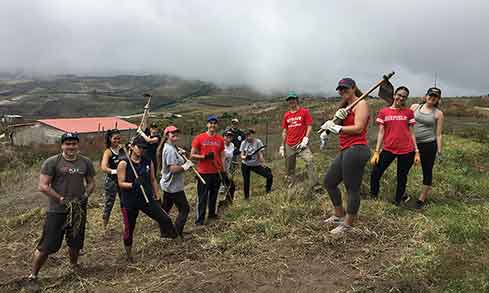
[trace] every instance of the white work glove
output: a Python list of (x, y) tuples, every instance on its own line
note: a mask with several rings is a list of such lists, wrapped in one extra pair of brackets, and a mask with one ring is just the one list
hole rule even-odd
[(195, 166), (193, 162), (189, 160), (185, 162), (182, 166), (182, 168), (186, 171)]
[(282, 146), (280, 146), (279, 150), (279, 154), (283, 159), (285, 156), (285, 150), (283, 144)]
[(344, 108), (340, 108), (340, 109), (336, 111), (335, 115), (335, 119), (336, 118), (340, 120), (342, 120), (346, 119), (347, 115), (348, 115), (348, 111)]
[(146, 140), (148, 137), (141, 128), (138, 128), (137, 130), (137, 134), (144, 138)]
[(337, 125), (331, 120), (329, 120), (325, 122), (321, 128), (330, 131), (331, 133), (338, 134), (339, 134), (343, 126)]
[(116, 175), (117, 174), (117, 170), (115, 169), (111, 169), (110, 174), (112, 175)]
[(309, 139), (306, 135), (302, 140), (298, 147), (298, 149), (303, 149), (307, 147), (309, 140)]
[(325, 131), (320, 134), (320, 150), (323, 151), (325, 150), (327, 145), (328, 137), (327, 133)]

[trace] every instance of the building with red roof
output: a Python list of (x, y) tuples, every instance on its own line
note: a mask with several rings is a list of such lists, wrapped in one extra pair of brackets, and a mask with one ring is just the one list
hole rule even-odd
[(15, 125), (12, 128), (11, 138), (12, 144), (17, 145), (48, 144), (57, 144), (62, 134), (68, 132), (75, 132), (79, 134), (81, 140), (91, 141), (101, 137), (106, 130), (116, 128), (120, 130), (122, 135), (128, 136), (136, 130), (138, 126), (117, 117), (87, 117), (83, 118), (73, 118), (43, 119), (31, 123)]

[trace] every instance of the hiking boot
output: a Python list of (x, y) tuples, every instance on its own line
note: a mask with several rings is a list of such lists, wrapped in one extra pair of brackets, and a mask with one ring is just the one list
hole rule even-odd
[(330, 234), (336, 235), (340, 235), (348, 232), (351, 231), (352, 227), (351, 226), (344, 223), (341, 223), (335, 228), (330, 231)]
[(341, 224), (344, 222), (344, 217), (339, 217), (335, 215), (334, 215), (323, 221), (323, 223), (330, 224), (340, 225)]
[(420, 210), (424, 208), (426, 204), (425, 202), (418, 199), (417, 201), (416, 199), (415, 208), (415, 209)]

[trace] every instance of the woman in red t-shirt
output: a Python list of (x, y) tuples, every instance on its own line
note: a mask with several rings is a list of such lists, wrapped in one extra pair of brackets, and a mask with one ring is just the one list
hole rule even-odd
[[(370, 156), (366, 135), (369, 117), (369, 111), (368, 104), (362, 100), (351, 111), (341, 108), (336, 112), (335, 117), (343, 121), (342, 125), (337, 125), (331, 120), (327, 121), (321, 128), (329, 131), (334, 134), (339, 134), (340, 148), (340, 153), (337, 155), (326, 174), (324, 184), (329, 194), (334, 207), (334, 215), (327, 219), (324, 223), (335, 224), (338, 226), (329, 232), (335, 234), (339, 234), (344, 233), (350, 230), (360, 207), (360, 188), (365, 166)], [(357, 88), (354, 80), (350, 78), (341, 79), (336, 89), (342, 97), (343, 103), (346, 106), (351, 104), (357, 100), (361, 94)], [(343, 181), (348, 195), (346, 214), (342, 205), (341, 192), (337, 186)], [(323, 132), (323, 137), (327, 134)]]
[[(419, 163), (419, 152), (416, 145), (415, 138), (412, 127), (415, 123), (413, 111), (404, 105), (409, 94), (408, 88), (401, 86), (395, 91), (393, 104), (389, 107), (384, 108), (379, 111), (377, 117), (376, 122), (379, 127), (375, 152), (372, 156), (371, 162), (374, 167), (371, 174), (370, 193), (373, 198), (377, 198), (379, 192), (380, 186), (379, 182), (382, 175), (392, 162), (397, 158), (397, 186), (394, 200), (394, 204), (398, 205), (402, 202), (406, 202), (410, 199), (405, 193), (408, 173), (414, 162)], [(379, 150), (383, 144), (383, 148), (379, 155)]]

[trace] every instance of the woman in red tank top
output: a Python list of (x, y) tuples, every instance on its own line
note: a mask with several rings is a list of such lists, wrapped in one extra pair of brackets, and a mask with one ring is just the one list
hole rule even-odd
[[(324, 221), (327, 223), (337, 226), (329, 232), (333, 234), (341, 234), (350, 231), (360, 206), (360, 188), (365, 166), (370, 156), (366, 135), (369, 118), (369, 111), (368, 104), (364, 101), (360, 101), (350, 112), (341, 107), (336, 113), (334, 117), (343, 121), (342, 125), (337, 125), (331, 120), (327, 121), (321, 128), (339, 136), (340, 148), (340, 152), (336, 157), (328, 170), (324, 180), (325, 186), (330, 196), (334, 209), (334, 215)], [(336, 89), (342, 98), (343, 105), (348, 106), (357, 100), (361, 94), (357, 88), (354, 80), (350, 78), (345, 78), (340, 80)], [(348, 198), (346, 212), (342, 205), (342, 196), (338, 186), (342, 181), (346, 188)], [(327, 134), (323, 132), (323, 137)]]

